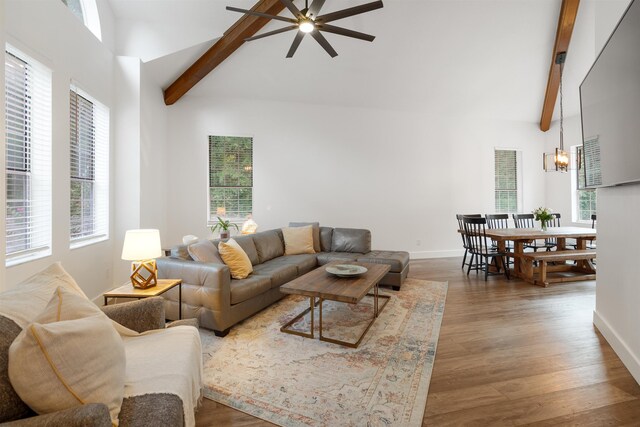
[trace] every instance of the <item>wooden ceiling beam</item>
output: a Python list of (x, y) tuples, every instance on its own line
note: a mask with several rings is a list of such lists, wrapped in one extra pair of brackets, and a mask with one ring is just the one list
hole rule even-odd
[[(236, 23), (229, 28), (219, 40), (168, 87), (164, 91), (165, 105), (172, 105), (177, 101), (209, 73), (240, 47), (244, 43), (245, 39), (254, 35), (270, 21), (270, 19), (255, 16), (243, 15)], [(284, 4), (279, 0), (259, 0), (251, 10), (277, 16), (284, 8)]]
[(568, 51), (569, 46), (577, 14), (580, 0), (563, 0), (561, 7), (553, 52), (543, 106), (540, 122), (540, 130), (547, 131), (550, 127), (559, 87), (560, 83), (560, 64), (556, 64), (556, 58), (559, 53)]

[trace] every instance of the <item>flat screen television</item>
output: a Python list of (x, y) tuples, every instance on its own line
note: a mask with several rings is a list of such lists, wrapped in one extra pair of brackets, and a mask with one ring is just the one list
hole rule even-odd
[(580, 87), (581, 114), (583, 139), (583, 168), (586, 187), (591, 188), (612, 186), (640, 182), (640, 0), (634, 0), (628, 8), (591, 68)]

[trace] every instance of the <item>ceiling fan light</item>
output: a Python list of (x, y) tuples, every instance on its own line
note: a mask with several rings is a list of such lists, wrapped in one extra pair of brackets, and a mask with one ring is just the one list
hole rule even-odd
[(308, 33), (312, 32), (315, 28), (313, 21), (309, 20), (305, 20), (299, 23), (299, 30), (303, 32), (304, 33)]

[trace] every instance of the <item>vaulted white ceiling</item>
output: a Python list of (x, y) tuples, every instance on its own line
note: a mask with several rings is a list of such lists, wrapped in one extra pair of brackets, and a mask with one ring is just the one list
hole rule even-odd
[[(330, 34), (325, 35), (340, 55), (332, 60), (310, 36), (304, 40), (293, 59), (284, 58), (295, 33), (290, 32), (246, 43), (192, 89), (187, 96), (258, 98), (278, 101), (421, 111), (430, 114), (453, 116), (472, 116), (535, 122), (539, 121), (551, 57), (561, 0), (385, 0), (383, 9), (338, 21), (336, 25), (375, 35), (375, 41), (370, 43)], [(224, 10), (227, 5), (250, 9), (255, 0), (110, 0), (116, 19), (116, 43), (119, 54), (142, 57), (160, 86), (166, 87), (238, 19), (240, 14)], [(595, 56), (592, 37), (574, 37), (588, 42), (571, 45), (565, 68), (565, 115), (577, 114), (579, 105), (578, 86)], [(593, 0), (584, 0), (580, 7), (575, 32), (593, 33)], [(370, 1), (327, 0), (322, 12), (341, 9)], [(281, 22), (271, 22), (261, 32), (287, 26)], [(295, 0), (300, 8), (303, 4), (301, 0)]]

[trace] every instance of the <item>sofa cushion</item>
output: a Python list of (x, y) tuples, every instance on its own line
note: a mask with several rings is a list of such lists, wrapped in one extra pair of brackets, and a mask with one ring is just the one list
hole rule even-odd
[(333, 232), (333, 228), (331, 227), (320, 227), (320, 237), (321, 251), (324, 252), (330, 252), (331, 250), (332, 238)]
[(273, 230), (261, 232), (253, 235), (253, 241), (257, 251), (260, 262), (260, 264), (283, 255), (284, 253), (284, 245), (279, 235)]
[(225, 264), (229, 267), (230, 271), (231, 277), (235, 279), (243, 279), (249, 276), (253, 270), (251, 261), (245, 252), (234, 239), (230, 239), (226, 242), (220, 242), (218, 248), (220, 254)]
[(333, 228), (331, 251), (334, 252), (345, 252), (365, 254), (371, 251), (371, 234), (369, 230), (364, 229), (342, 228)]
[(322, 253), (317, 255), (318, 265), (323, 265), (333, 261), (356, 261), (357, 257), (363, 254), (358, 254), (343, 252), (328, 252)]
[(199, 241), (188, 245), (187, 249), (190, 256), (196, 261), (208, 263), (217, 263), (222, 264), (223, 262), (215, 245), (211, 241), (207, 240)]
[(313, 245), (313, 228), (310, 226), (296, 227), (288, 227), (282, 228), (284, 238), (285, 250), (285, 255), (290, 255), (310, 253), (315, 253)]
[(0, 300), (0, 315), (3, 315), (13, 320), (23, 329), (36, 318), (48, 304), (56, 288), (62, 286), (86, 298), (86, 296), (71, 276), (63, 269), (62, 265), (58, 262), (51, 265), (40, 272), (19, 283), (16, 287), (2, 293)]
[(386, 264), (390, 266), (390, 272), (399, 273), (408, 265), (410, 256), (408, 252), (402, 251), (383, 251), (375, 250), (377, 251), (372, 251), (361, 256), (358, 256), (357, 261), (361, 262), (377, 264)]
[(256, 247), (254, 243), (252, 235), (247, 235), (243, 236), (235, 236), (234, 238), (240, 246), (245, 252), (251, 261), (252, 265), (259, 265), (260, 261)]
[(123, 399), (125, 375), (125, 354), (123, 342), (107, 317), (102, 312), (83, 318), (39, 324), (38, 319), (21, 332), (9, 349), (9, 376), (11, 383), (21, 399), (40, 415), (66, 409), (85, 403), (103, 403), (108, 406), (112, 422), (117, 425), (120, 408)]
[(9, 348), (11, 344), (20, 333), (22, 329), (12, 320), (6, 317), (0, 315), (0, 423), (21, 419), (35, 414), (20, 398), (10, 383), (8, 375), (8, 358)]
[(271, 287), (275, 288), (296, 278), (298, 274), (297, 266), (293, 265), (284, 265), (280, 263), (275, 263), (276, 260), (272, 260), (257, 266), (254, 269), (254, 273), (261, 276), (268, 276), (271, 280)]
[(314, 250), (316, 253), (321, 252), (320, 235), (320, 231), (319, 222), (290, 222), (288, 227), (302, 227), (312, 225), (313, 241)]
[(253, 275), (245, 279), (240, 280), (232, 279), (230, 284), (231, 304), (237, 304), (252, 298), (265, 292), (271, 289), (271, 278), (266, 276)]
[(300, 254), (296, 255), (287, 255), (280, 257), (274, 259), (269, 261), (270, 264), (284, 266), (295, 266), (298, 271), (297, 275), (300, 276), (317, 267), (317, 263), (316, 254)]

